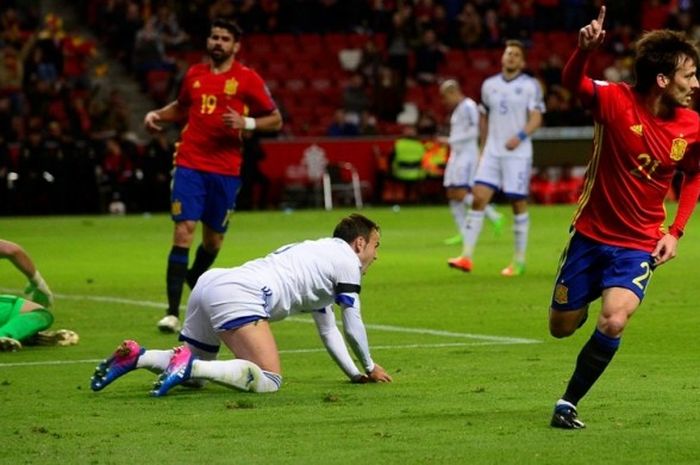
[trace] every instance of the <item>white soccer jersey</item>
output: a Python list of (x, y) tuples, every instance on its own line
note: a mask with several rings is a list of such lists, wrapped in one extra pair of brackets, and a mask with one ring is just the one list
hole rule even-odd
[(246, 284), (257, 284), (259, 289), (266, 288), (267, 303), (266, 309), (272, 321), (283, 319), (290, 314), (321, 309), (337, 301), (344, 301), (351, 306), (359, 306), (359, 302), (354, 302), (360, 290), (361, 276), (361, 264), (359, 258), (347, 242), (338, 238), (326, 238), (317, 240), (301, 242), (284, 246), (263, 258), (254, 260), (231, 270), (231, 274), (246, 281)]
[(370, 355), (365, 328), (361, 318), (359, 294), (362, 273), (360, 259), (347, 242), (337, 238), (325, 238), (287, 245), (266, 256), (230, 269), (215, 268), (204, 273), (199, 279), (190, 297), (181, 339), (212, 352), (218, 351), (219, 341), (217, 333), (257, 319), (281, 320), (294, 313), (313, 311), (319, 334), (332, 357), (350, 378), (359, 374), (336, 326), (332, 306), (336, 302), (343, 308), (344, 331), (351, 347), (367, 371), (372, 371), (374, 364)]
[(481, 111), (488, 115), (488, 132), (483, 152), (484, 156), (514, 156), (531, 158), (533, 153), (531, 138), (527, 138), (514, 150), (505, 149), (506, 142), (512, 137), (525, 128), (529, 112), (535, 110), (545, 113), (545, 107), (541, 88), (537, 79), (522, 73), (510, 81), (505, 80), (504, 75), (500, 73), (485, 80), (481, 90)]
[(450, 132), (448, 140), (450, 147), (450, 156), (448, 160), (443, 178), (443, 185), (449, 188), (466, 187), (470, 188), (472, 186), (478, 160), (479, 110), (476, 103), (471, 98), (465, 98), (456, 106), (451, 115), (450, 122)]
[(451, 115), (450, 122), (450, 132), (448, 140), (452, 151), (460, 153), (466, 150), (470, 152), (477, 153), (479, 129), (479, 114), (477, 104), (469, 97), (465, 98), (456, 106)]

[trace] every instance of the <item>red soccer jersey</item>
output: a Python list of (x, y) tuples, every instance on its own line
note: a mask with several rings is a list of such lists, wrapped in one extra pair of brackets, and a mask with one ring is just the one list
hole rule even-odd
[(698, 158), (695, 145), (700, 137), (700, 119), (697, 113), (685, 108), (677, 108), (672, 119), (662, 120), (651, 114), (628, 85), (595, 81), (595, 96), (593, 102), (595, 125), (593, 155), (588, 167), (585, 184), (574, 219), (574, 228), (584, 235), (602, 243), (651, 252), (664, 233), (663, 226), (666, 216), (664, 201), (676, 169), (692, 172), (697, 172)]
[(268, 114), (275, 110), (276, 106), (260, 76), (254, 71), (235, 61), (227, 73), (213, 74), (209, 64), (196, 64), (189, 69), (183, 81), (178, 98), (178, 103), (188, 109), (188, 122), (181, 134), (181, 141), (176, 145), (175, 158), (175, 165), (208, 172), (231, 175), (239, 175), (242, 159), (241, 152), (242, 140), (241, 131), (226, 127), (223, 123), (223, 115), (229, 107), (243, 115), (254, 117)]

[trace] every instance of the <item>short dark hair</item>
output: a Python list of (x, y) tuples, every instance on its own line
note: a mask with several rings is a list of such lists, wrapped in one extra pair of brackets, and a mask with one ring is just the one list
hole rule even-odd
[(362, 237), (369, 241), (372, 231), (379, 231), (379, 227), (376, 223), (362, 215), (354, 213), (342, 219), (337, 225), (333, 233), (333, 237), (342, 239), (350, 244), (358, 237)]
[(687, 38), (682, 32), (663, 29), (650, 31), (643, 34), (636, 44), (635, 65), (635, 89), (642, 93), (646, 93), (655, 85), (658, 74), (669, 76), (673, 75), (681, 63), (681, 60), (685, 57), (689, 58), (697, 65), (699, 61), (698, 50), (696, 44)]
[(231, 33), (237, 43), (241, 39), (243, 32), (239, 25), (234, 21), (229, 19), (223, 18), (215, 18), (211, 24), (211, 28), (222, 28), (227, 30)]

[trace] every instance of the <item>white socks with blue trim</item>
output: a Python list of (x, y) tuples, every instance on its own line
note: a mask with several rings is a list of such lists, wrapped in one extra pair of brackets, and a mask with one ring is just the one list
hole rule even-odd
[(259, 366), (252, 362), (240, 359), (220, 361), (194, 360), (192, 367), (191, 378), (204, 379), (241, 390), (259, 393), (273, 392), (278, 391), (282, 383), (282, 377), (278, 374), (262, 370)]

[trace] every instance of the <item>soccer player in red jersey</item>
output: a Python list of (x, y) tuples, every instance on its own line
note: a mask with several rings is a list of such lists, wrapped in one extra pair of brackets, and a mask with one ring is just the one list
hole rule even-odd
[[(563, 83), (592, 110), (595, 122), (593, 155), (588, 167), (584, 187), (573, 222), (572, 235), (561, 260), (551, 303), (549, 322), (550, 334), (561, 339), (573, 334), (587, 319), (589, 303), (602, 296), (602, 304), (595, 331), (578, 356), (574, 372), (563, 396), (556, 404), (551, 423), (554, 427), (577, 429), (586, 426), (577, 417), (577, 404), (604, 371), (619, 347), (621, 335), (630, 318), (640, 304), (654, 269), (676, 256), (677, 243), (700, 194), (699, 154), (700, 116), (688, 108), (699, 85), (697, 77), (698, 49), (680, 33), (668, 30), (647, 31), (636, 44), (635, 70), (636, 82), (634, 86), (593, 80), (584, 74), (592, 51), (603, 43), (605, 10), (603, 5), (597, 18), (580, 30), (577, 49), (570, 58), (563, 72)], [(664, 226), (665, 216), (664, 202), (676, 169), (684, 172), (684, 182), (675, 219), (667, 230)]]
[[(282, 118), (261, 77), (254, 71), (234, 59), (241, 45), (241, 30), (233, 21), (217, 19), (212, 24), (207, 43), (208, 63), (194, 64), (186, 73), (177, 99), (162, 108), (147, 113), (144, 120), (145, 127), (152, 131), (161, 131), (161, 122), (186, 121), (174, 154), (174, 168), (171, 198), (171, 213), (174, 224), (173, 244), (168, 259), (166, 282), (167, 287), (168, 307), (166, 316), (158, 322), (158, 328), (165, 332), (174, 332), (180, 329), (179, 310), (185, 280), (192, 289), (201, 274), (210, 267), (222, 245), (230, 214), (234, 211), (236, 196), (240, 186), (241, 151), (243, 131), (278, 131), (282, 125)], [(198, 247), (192, 267), (188, 269), (189, 249), (193, 241), (197, 220), (202, 222), (202, 242)]]

